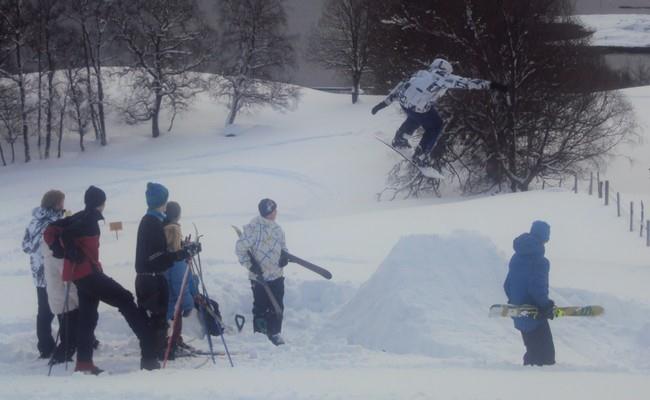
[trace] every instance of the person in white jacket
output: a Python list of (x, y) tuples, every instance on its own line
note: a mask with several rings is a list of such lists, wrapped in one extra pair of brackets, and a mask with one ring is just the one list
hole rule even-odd
[(277, 205), (272, 199), (263, 199), (258, 206), (260, 214), (244, 227), (242, 235), (236, 244), (236, 251), (240, 264), (248, 270), (254, 299), (253, 308), (253, 331), (266, 334), (275, 345), (282, 345), (284, 341), (280, 334), (282, 329), (284, 286), (283, 268), (288, 264), (285, 235), (281, 227), (275, 222), (277, 215)]
[(393, 147), (400, 148), (410, 147), (404, 135), (412, 135), (415, 130), (421, 126), (424, 130), (424, 134), (413, 156), (413, 161), (420, 165), (425, 165), (442, 131), (443, 122), (435, 107), (437, 101), (446, 94), (449, 89), (484, 90), (489, 89), (507, 92), (507, 87), (499, 83), (485, 80), (464, 78), (453, 74), (453, 66), (446, 60), (439, 58), (433, 61), (428, 69), (416, 72), (410, 79), (400, 82), (381, 103), (377, 104), (372, 110), (373, 115), (397, 100), (406, 114), (407, 118), (397, 131), (392, 143)]

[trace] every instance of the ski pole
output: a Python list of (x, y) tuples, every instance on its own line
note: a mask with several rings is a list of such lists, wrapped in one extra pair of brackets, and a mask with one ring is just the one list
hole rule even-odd
[(186, 267), (182, 281), (181, 287), (178, 298), (175, 305), (172, 324), (172, 332), (168, 339), (168, 341), (164, 357), (163, 362), (162, 368), (165, 369), (170, 354), (175, 334), (176, 327), (180, 318), (182, 318), (180, 310), (181, 306), (182, 299), (186, 288), (190, 269), (189, 263)]

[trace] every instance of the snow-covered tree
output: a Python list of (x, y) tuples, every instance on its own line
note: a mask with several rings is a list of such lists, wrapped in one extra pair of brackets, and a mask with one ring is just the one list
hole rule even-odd
[(435, 1), (414, 3), (403, 1), (398, 9), (387, 22), (397, 29), (417, 34), (421, 40), (437, 44), (439, 51), (428, 57), (444, 56), (456, 62), (456, 70), (462, 75), (508, 83), (510, 100), (487, 92), (451, 92), (439, 107), (447, 121), (444, 132), (434, 150), (435, 159), (460, 172), (456, 175), (466, 191), (471, 192), (506, 185), (513, 191), (525, 191), (537, 179), (558, 179), (569, 174), (579, 173), (588, 163), (597, 161), (632, 133), (633, 120), (629, 105), (616, 93), (594, 89), (594, 81), (607, 72), (599, 55), (590, 48), (585, 33), (567, 14), (568, 4), (565, 0), (500, 0), (495, 3), (476, 0), (465, 0), (457, 2)]
[(161, 109), (170, 108), (172, 115), (171, 121), (168, 131), (172, 129), (174, 118), (178, 113), (186, 109), (195, 95), (204, 90), (203, 79), (194, 72), (207, 60), (208, 54), (205, 47), (205, 37), (208, 31), (206, 25), (198, 18), (200, 14), (194, 1), (188, 0), (117, 0), (115, 10), (111, 15), (111, 23), (118, 27), (117, 39), (124, 43), (130, 54), (131, 61), (121, 74), (127, 79), (129, 96), (123, 108), (129, 123), (152, 121), (152, 137), (160, 136), (159, 120)]
[(318, 63), (329, 69), (335, 70), (349, 77), (352, 85), (352, 102), (356, 104), (360, 91), (360, 84), (363, 75), (370, 70), (369, 62), (371, 25), (376, 23), (371, 10), (374, 3), (369, 0), (328, 0), (325, 5), (317, 27), (310, 36), (308, 59)]
[(224, 78), (217, 80), (215, 92), (220, 97), (224, 97), (228, 100), (229, 114), (225, 125), (233, 124), (239, 112), (244, 109), (262, 105), (270, 105), (281, 109), (291, 107), (298, 94), (298, 88), (278, 81), (281, 73), (295, 64), (294, 50), (287, 32), (287, 19), (283, 0), (221, 0), (219, 7), (221, 27), (223, 32), (219, 48), (220, 56), (219, 65)]
[[(11, 153), (11, 163), (15, 163), (15, 145), (20, 137), (21, 129), (20, 97), (17, 85), (12, 81), (4, 78), (0, 83), (0, 140), (4, 140), (9, 145)], [(2, 163), (6, 166), (5, 156), (0, 142), (0, 156)]]

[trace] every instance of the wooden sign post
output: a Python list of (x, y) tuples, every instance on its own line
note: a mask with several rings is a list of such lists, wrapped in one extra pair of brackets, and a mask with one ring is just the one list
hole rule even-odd
[(111, 232), (115, 232), (116, 236), (116, 239), (120, 239), (118, 237), (118, 232), (123, 230), (123, 225), (121, 221), (119, 222), (110, 222), (109, 224), (109, 228)]

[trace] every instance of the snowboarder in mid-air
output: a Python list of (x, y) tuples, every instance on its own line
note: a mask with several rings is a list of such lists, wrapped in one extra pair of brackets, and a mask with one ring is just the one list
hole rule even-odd
[(532, 225), (530, 233), (525, 233), (516, 238), (513, 244), (515, 253), (510, 261), (508, 274), (504, 284), (504, 288), (509, 304), (518, 305), (533, 305), (539, 310), (535, 317), (527, 316), (513, 318), (515, 327), (521, 332), (526, 350), (524, 357), (524, 365), (535, 365), (539, 366), (555, 364), (555, 352), (553, 340), (548, 320), (554, 318), (554, 302), (549, 299), (549, 276), (550, 262), (544, 257), (545, 251), (545, 244), (550, 240), (550, 226), (544, 221), (535, 221)]
[(377, 104), (372, 110), (373, 115), (389, 105), (397, 99), (406, 114), (407, 118), (397, 131), (392, 143), (394, 148), (405, 148), (410, 147), (405, 135), (412, 135), (417, 128), (423, 126), (424, 134), (413, 155), (413, 161), (416, 165), (423, 166), (427, 165), (432, 151), (443, 128), (443, 122), (435, 107), (437, 101), (450, 89), (481, 90), (489, 89), (507, 93), (507, 86), (500, 83), (477, 79), (470, 79), (451, 74), (453, 70), (452, 65), (446, 60), (439, 58), (433, 61), (428, 69), (416, 72), (410, 79), (400, 82), (381, 103)]
[(277, 205), (272, 199), (263, 199), (258, 206), (260, 215), (254, 218), (249, 224), (244, 226), (243, 233), (236, 245), (236, 251), (240, 264), (249, 270), (249, 275), (254, 298), (253, 311), (253, 324), (254, 332), (266, 334), (273, 344), (277, 346), (285, 343), (280, 334), (282, 330), (284, 286), (283, 268), (288, 264), (288, 254), (284, 233), (281, 227), (275, 222), (277, 214)]

